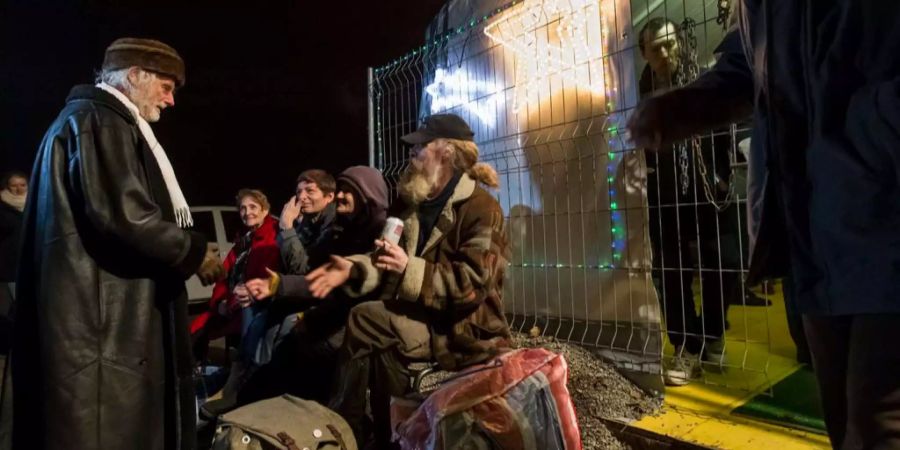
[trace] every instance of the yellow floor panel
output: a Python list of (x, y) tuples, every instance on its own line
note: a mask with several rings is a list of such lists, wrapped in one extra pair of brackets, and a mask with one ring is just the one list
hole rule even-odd
[(779, 450), (808, 449), (829, 449), (830, 447), (826, 436), (806, 432), (730, 415), (716, 416), (666, 405), (660, 415), (653, 417), (647, 417), (631, 425), (677, 439), (717, 449), (752, 450), (764, 449)]
[[(800, 366), (795, 360), (795, 348), (788, 331), (783, 300), (779, 284), (776, 288), (777, 295), (769, 296), (773, 303), (771, 307), (730, 307), (728, 315), (730, 327), (726, 334), (726, 358), (717, 365), (705, 365), (702, 379), (684, 387), (667, 388), (664, 407), (661, 414), (638, 421), (631, 425), (653, 432), (713, 448), (730, 449), (768, 449), (787, 450), (792, 449), (829, 448), (828, 437), (730, 414), (732, 410), (742, 405), (757, 394), (768, 391), (771, 386), (794, 372)], [(664, 354), (672, 355), (675, 349), (667, 342)]]

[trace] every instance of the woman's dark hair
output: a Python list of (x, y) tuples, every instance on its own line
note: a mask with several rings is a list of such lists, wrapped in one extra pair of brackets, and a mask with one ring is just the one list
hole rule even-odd
[(315, 183), (318, 187), (325, 195), (334, 193), (336, 188), (335, 180), (333, 176), (324, 170), (318, 169), (311, 169), (303, 172), (297, 177), (297, 184), (302, 182)]

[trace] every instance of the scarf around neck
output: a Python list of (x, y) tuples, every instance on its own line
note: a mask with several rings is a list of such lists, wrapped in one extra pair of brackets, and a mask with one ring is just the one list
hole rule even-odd
[(108, 92), (122, 102), (132, 114), (136, 121), (143, 137), (149, 146), (155, 158), (164, 179), (173, 207), (178, 227), (187, 228), (192, 226), (193, 222), (190, 210), (176, 177), (172, 166), (162, 146), (156, 138), (149, 124), (140, 114), (138, 107), (124, 94), (117, 89), (105, 83), (100, 82), (96, 87)]
[(8, 204), (17, 210), (21, 212), (24, 210), (27, 196), (27, 194), (18, 195), (14, 194), (7, 189), (3, 189), (0, 193), (0, 198), (3, 202)]

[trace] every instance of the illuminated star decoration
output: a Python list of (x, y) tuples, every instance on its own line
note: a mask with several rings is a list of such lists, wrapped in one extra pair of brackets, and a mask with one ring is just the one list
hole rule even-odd
[[(614, 110), (615, 86), (612, 82), (615, 78), (605, 72), (612, 66), (603, 63), (604, 38), (610, 35), (603, 17), (615, 17), (613, 2), (604, 0), (602, 11), (600, 0), (524, 0), (523, 4), (485, 27), (484, 32), (487, 37), (500, 46), (513, 52), (516, 58), (516, 66), (513, 111), (517, 112), (527, 105), (549, 100), (552, 95), (560, 93), (559, 85), (551, 86), (551, 81), (555, 76), (562, 80), (562, 89), (574, 87), (604, 97), (608, 114)], [(611, 261), (599, 261), (602, 268), (613, 269), (622, 264), (627, 235), (623, 216), (618, 200), (616, 174), (620, 158), (611, 150), (607, 154), (606, 179), (609, 196)], [(607, 131), (612, 150), (618, 127), (611, 125)]]
[(549, 76), (558, 75), (569, 85), (585, 88), (593, 93), (603, 95), (605, 91), (601, 49), (602, 45), (601, 15), (599, 0), (525, 0), (521, 7), (486, 26), (484, 32), (492, 41), (514, 52), (517, 60), (514, 112), (526, 104), (538, 101), (542, 92), (546, 99), (550, 95)]
[(498, 99), (498, 95), (502, 95), (502, 86), (498, 83), (490, 81), (480, 81), (469, 77), (467, 71), (461, 68), (451, 72), (443, 68), (436, 68), (433, 83), (425, 87), (425, 91), (431, 99), (431, 105), (430, 109), (432, 114), (450, 110), (456, 107), (463, 107), (478, 117), (481, 122), (491, 127), (495, 126), (497, 113)]

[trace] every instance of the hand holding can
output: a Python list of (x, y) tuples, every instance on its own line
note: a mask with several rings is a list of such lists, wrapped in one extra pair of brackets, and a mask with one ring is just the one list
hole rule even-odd
[(394, 245), (398, 245), (404, 228), (404, 225), (402, 220), (396, 217), (388, 217), (382, 233), (381, 239)]

